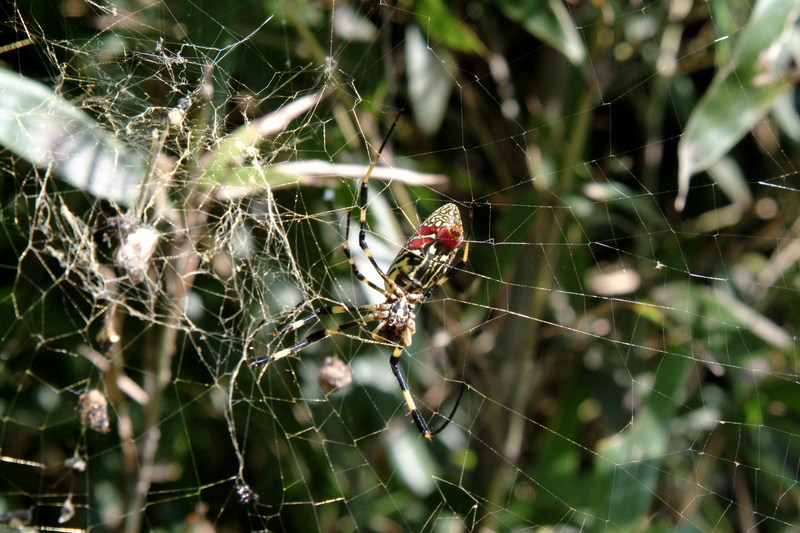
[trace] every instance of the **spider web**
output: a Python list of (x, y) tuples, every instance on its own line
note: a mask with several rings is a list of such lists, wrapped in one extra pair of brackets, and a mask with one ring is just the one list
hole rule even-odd
[[(242, 2), (224, 7), (195, 2), (65, 2), (14, 2), (4, 13), (3, 79), (2, 316), (0, 331), (0, 521), (12, 527), (64, 531), (187, 528), (288, 531), (791, 531), (798, 516), (797, 250), (798, 188), (794, 164), (800, 126), (787, 73), (797, 14), (790, 2), (676, 4), (605, 3), (530, 7), (426, 1), (403, 5)], [(442, 423), (461, 387), (467, 390), (449, 428), (427, 443), (413, 425), (387, 361), (391, 348), (371, 339), (371, 323), (358, 326), (263, 368), (248, 368), (247, 358), (284, 348), (314, 331), (359, 317), (334, 315), (282, 338), (270, 333), (326, 305), (356, 306), (382, 302), (385, 296), (357, 282), (342, 251), (347, 212), (356, 209), (355, 188), (400, 109), (403, 114), (370, 184), (367, 243), (384, 270), (420, 221), (447, 201), (459, 204), (471, 243), (470, 263), (420, 308), (415, 336), (401, 363), (416, 402), (432, 428)], [(353, 225), (351, 249), (359, 269), (381, 286), (358, 243)]]

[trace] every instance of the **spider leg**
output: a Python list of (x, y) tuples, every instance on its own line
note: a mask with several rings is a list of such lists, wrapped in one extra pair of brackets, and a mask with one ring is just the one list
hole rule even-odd
[(362, 250), (372, 265), (375, 271), (379, 273), (388, 286), (392, 286), (393, 282), (388, 278), (375, 259), (366, 241), (367, 226), (366, 222), (367, 210), (369, 172), (362, 181), (360, 188), (359, 201), (359, 245)]
[(310, 334), (296, 344), (267, 356), (248, 361), (248, 366), (253, 367), (267, 365), (275, 361), (297, 353), (309, 345), (341, 332), (345, 330), (376, 319), (372, 315), (368, 315), (330, 328), (319, 330)]
[[(343, 246), (343, 250), (350, 266), (357, 279), (379, 293), (385, 293), (385, 290), (368, 279), (361, 273), (357, 267), (349, 249), (349, 243), (348, 245), (349, 238), (350, 216), (348, 213), (348, 219), (345, 234), (345, 238)], [(369, 257), (374, 263), (374, 257), (373, 259), (370, 253)]]
[(365, 305), (361, 306), (326, 306), (314, 309), (309, 315), (294, 322), (289, 323), (279, 327), (271, 334), (276, 337), (282, 335), (295, 331), (315, 321), (319, 320), (319, 317), (327, 315), (347, 313), (358, 314), (363, 311), (374, 311), (374, 305)]
[[(369, 167), (360, 185), (359, 200), (359, 245), (375, 270), (389, 287), (393, 287), (394, 283), (379, 266), (367, 244), (366, 239), (366, 209), (368, 197), (368, 183), (372, 173), (380, 158), (381, 154), (400, 118), (400, 114), (398, 114), (391, 126)], [(348, 212), (343, 249), (354, 274), (358, 279), (378, 292), (385, 294), (385, 290), (368, 279), (358, 270), (352, 257), (349, 247), (349, 236), (352, 217), (352, 209)]]
[(398, 364), (403, 351), (403, 345), (397, 345), (394, 350), (390, 358), (391, 369), (397, 380), (413, 420), (420, 432), (425, 438), (430, 439), (444, 430), (451, 421), (457, 410), (464, 392), (465, 386), (461, 388), (459, 395), (450, 414), (442, 425), (435, 430), (431, 431), (428, 427), (416, 405), (410, 393), (404, 378)]

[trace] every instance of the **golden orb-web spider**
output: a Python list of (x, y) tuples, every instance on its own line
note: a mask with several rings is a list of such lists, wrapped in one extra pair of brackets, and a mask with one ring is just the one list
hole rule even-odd
[[(438, 429), (431, 431), (414, 402), (398, 364), (405, 346), (410, 346), (416, 329), (414, 309), (429, 298), (436, 289), (448, 281), (451, 273), (459, 269), (468, 261), (469, 241), (463, 239), (463, 226), (457, 206), (452, 203), (445, 204), (434, 211), (417, 229), (394, 259), (387, 272), (383, 271), (377, 263), (366, 242), (366, 210), (368, 195), (368, 181), (397, 122), (398, 116), (385, 138), (361, 182), (359, 198), (359, 245), (375, 270), (383, 278), (384, 288), (366, 278), (357, 268), (349, 248), (349, 238), (352, 209), (348, 213), (343, 249), (352, 270), (358, 280), (385, 296), (386, 300), (381, 304), (356, 306), (327, 306), (318, 308), (306, 317), (281, 327), (273, 332), (274, 336), (285, 335), (317, 320), (324, 315), (347, 313), (355, 314), (360, 317), (333, 327), (314, 332), (295, 344), (268, 356), (250, 360), (247, 364), (251, 367), (264, 365), (295, 354), (311, 344), (350, 328), (373, 321), (380, 322), (371, 335), (374, 340), (395, 346), (390, 358), (391, 369), (398, 382), (413, 420), (422, 435), (427, 438), (437, 435), (448, 425), (457, 410), (464, 391), (463, 385), (450, 415)], [(462, 258), (453, 264), (463, 242), (464, 248)]]

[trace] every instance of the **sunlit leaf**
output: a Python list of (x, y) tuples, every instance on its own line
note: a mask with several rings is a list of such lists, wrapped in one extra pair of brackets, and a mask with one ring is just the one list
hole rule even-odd
[(406, 51), (408, 70), (409, 95), (415, 120), (422, 131), (429, 134), (437, 132), (445, 115), (446, 105), (453, 87), (453, 78), (444, 66), (449, 56), (445, 50), (439, 50), (435, 53), (428, 45), (423, 34), (417, 26), (409, 25), (406, 34)]
[(545, 2), (512, 2), (498, 1), (498, 5), (506, 17), (519, 24), (530, 33), (561, 52), (575, 65), (581, 64), (585, 59), (585, 49), (584, 44), (572, 18), (564, 3), (559, 0), (549, 0)]
[(642, 521), (657, 491), (657, 486), (662, 474), (662, 465), (671, 440), (670, 427), (682, 399), (681, 392), (686, 376), (693, 367), (694, 361), (690, 354), (678, 353), (678, 348), (672, 346), (668, 353), (664, 355), (646, 399), (625, 430), (599, 442), (595, 467), (597, 508), (607, 510), (610, 521), (621, 530), (634, 531), (641, 530)]
[(0, 69), (0, 143), (36, 167), (49, 168), (72, 185), (97, 197), (112, 200), (123, 205), (131, 205), (146, 172), (146, 162), (106, 130), (86, 113), (59, 96), (46, 86), (5, 69)]
[[(319, 92), (303, 96), (292, 101), (275, 111), (250, 122), (238, 128), (222, 139), (214, 148), (204, 162), (202, 184), (209, 186), (225, 184), (229, 173), (233, 169), (259, 156), (257, 148), (264, 140), (285, 130), (291, 122), (317, 105), (330, 91), (324, 90)], [(285, 182), (281, 177), (280, 182)]]
[(426, 496), (435, 490), (432, 474), (436, 473), (438, 469), (430, 455), (429, 448), (425, 448), (426, 442), (418, 438), (415, 429), (410, 428), (406, 431), (400, 432), (392, 438), (387, 441), (389, 458), (395, 466), (397, 473), (403, 480), (412, 492), (420, 496)]
[(456, 51), (483, 55), (487, 53), (486, 47), (480, 40), (470, 27), (464, 24), (455, 17), (444, 0), (418, 0), (415, 4), (415, 12), (418, 22), (428, 33), (430, 37), (436, 44), (440, 44)]
[(776, 349), (789, 353), (796, 349), (796, 343), (792, 335), (779, 325), (755, 309), (726, 291), (718, 290), (713, 293), (713, 298), (710, 302), (708, 315), (713, 317), (713, 313), (720, 313), (727, 323), (738, 323), (740, 327), (749, 331)]
[(622, 183), (617, 181), (609, 181), (607, 182), (593, 182), (588, 184), (583, 187), (583, 194), (589, 198), (596, 202), (605, 202), (612, 206), (632, 215), (638, 218), (642, 218), (648, 220), (653, 220), (657, 219), (658, 215), (650, 199), (636, 194), (634, 190)]
[(746, 184), (746, 179), (741, 169), (734, 159), (727, 157), (723, 157), (708, 167), (708, 173), (712, 178), (732, 201), (737, 207), (742, 208), (748, 207), (752, 201), (752, 197), (749, 189)]
[(366, 18), (362, 16), (351, 5), (346, 4), (336, 7), (336, 13), (333, 21), (333, 25), (336, 35), (343, 39), (355, 41), (363, 41), (368, 42), (374, 40), (378, 34), (377, 29), (373, 23)]
[(736, 45), (731, 63), (725, 68), (719, 71), (711, 86), (692, 113), (679, 144), (679, 189), (675, 204), (677, 210), (682, 210), (685, 204), (690, 180), (693, 175), (708, 169), (730, 150), (772, 107), (778, 97), (790, 88), (792, 82), (787, 75), (790, 64), (789, 44), (792, 33), (796, 31), (795, 23), (800, 12), (800, 4), (792, 0), (761, 0), (756, 6), (749, 23), (743, 31)]
[(778, 97), (774, 105), (772, 110), (775, 121), (780, 128), (782, 132), (792, 139), (795, 143), (800, 143), (800, 114), (797, 109), (794, 96), (793, 91), (787, 91)]

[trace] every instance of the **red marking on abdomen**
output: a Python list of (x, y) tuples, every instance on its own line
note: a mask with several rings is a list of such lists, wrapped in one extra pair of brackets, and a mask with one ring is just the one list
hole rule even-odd
[(462, 239), (462, 234), (461, 229), (457, 226), (444, 226), (438, 230), (436, 237), (443, 247), (449, 250), (457, 249), (461, 245)]
[(435, 237), (430, 236), (436, 232), (437, 228), (433, 226), (420, 226), (413, 236), (410, 239), (407, 246), (408, 250), (414, 250), (422, 248), (432, 243)]

